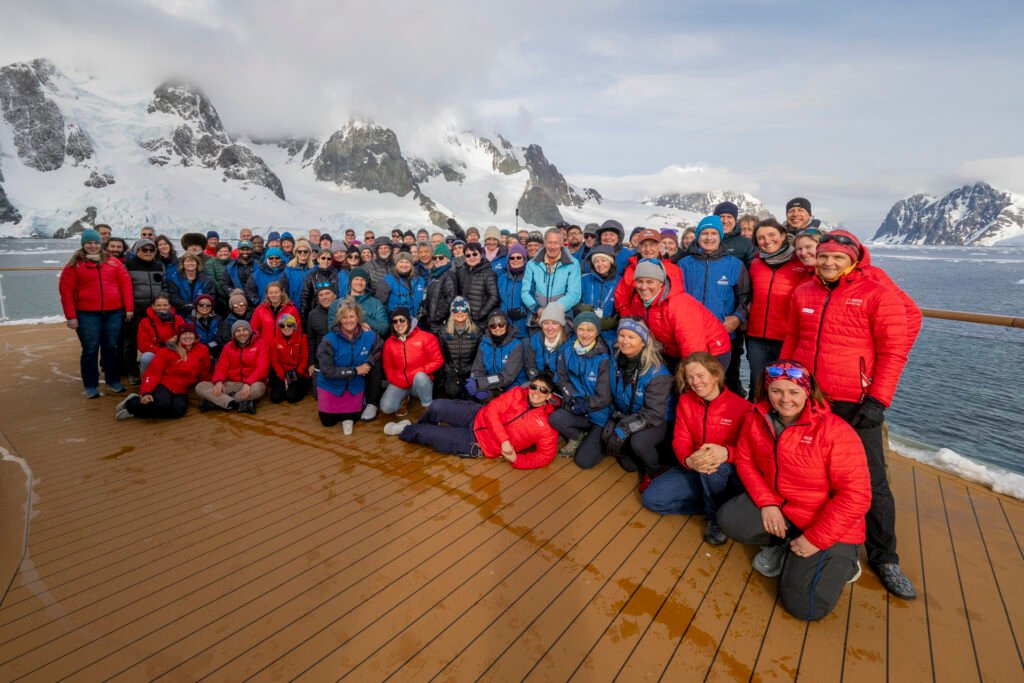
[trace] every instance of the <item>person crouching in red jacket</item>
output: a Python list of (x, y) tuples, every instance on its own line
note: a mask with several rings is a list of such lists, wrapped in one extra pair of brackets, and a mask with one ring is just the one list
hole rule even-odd
[(190, 323), (181, 323), (176, 332), (156, 353), (143, 375), (139, 394), (131, 394), (116, 407), (115, 416), (119, 421), (133, 417), (154, 418), (180, 418), (186, 413), (188, 404), (188, 393), (192, 386), (210, 377), (211, 359), (207, 346), (198, 342), (195, 325)]
[(784, 608), (796, 617), (810, 621), (823, 618), (834, 608), (845, 586), (860, 576), (859, 553), (866, 534), (865, 516), (871, 504), (871, 482), (864, 448), (854, 430), (840, 417), (832, 413), (809, 369), (795, 361), (781, 360), (766, 366), (758, 392), (758, 400), (740, 433), (735, 454), (736, 468), (747, 492), (725, 503), (718, 511), (718, 524), (725, 534), (741, 543), (762, 545), (762, 549), (754, 559), (753, 568), (764, 576), (779, 576), (778, 593)]
[(282, 313), (277, 320), (273, 336), (270, 340), (270, 360), (269, 393), (271, 402), (276, 404), (286, 400), (292, 404), (301, 400), (309, 390), (310, 382), (308, 371), (308, 341), (306, 335), (299, 332), (297, 318), (290, 313)]
[(558, 433), (549, 425), (548, 418), (554, 407), (550, 401), (555, 382), (550, 374), (543, 370), (526, 386), (513, 387), (484, 406), (472, 401), (440, 399), (434, 401), (415, 425), (406, 420), (388, 425), (384, 433), (398, 434), (403, 441), (426, 445), (440, 452), (469, 457), (505, 458), (516, 469), (532, 469), (548, 465), (556, 455)]
[(735, 447), (741, 428), (751, 410), (751, 404), (725, 387), (725, 372), (718, 360), (707, 352), (698, 352), (683, 358), (676, 371), (675, 383), (681, 393), (677, 404), (672, 446), (681, 467), (667, 470), (653, 480), (641, 495), (645, 507), (660, 514), (704, 514), (706, 521), (704, 540), (711, 545), (722, 545), (727, 539), (716, 524), (718, 506), (743, 491), (734, 467)]
[(406, 406), (410, 393), (414, 394), (425, 409), (431, 404), (433, 395), (433, 376), (445, 364), (438, 340), (434, 335), (419, 328), (407, 308), (398, 305), (390, 315), (391, 335), (383, 344), (383, 369), (388, 383), (380, 402), (380, 411), (386, 414), (396, 413), (400, 418), (407, 414)]
[(200, 382), (196, 387), (196, 392), (202, 399), (199, 406), (201, 413), (216, 407), (255, 415), (255, 402), (266, 393), (270, 365), (268, 344), (256, 335), (247, 321), (238, 320), (231, 326), (232, 338), (224, 347), (210, 381)]

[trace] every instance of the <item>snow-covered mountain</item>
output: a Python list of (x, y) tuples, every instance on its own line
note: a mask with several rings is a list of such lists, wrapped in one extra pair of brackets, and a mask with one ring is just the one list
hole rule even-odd
[(733, 199), (744, 211), (763, 213), (761, 202), (750, 196), (724, 192), (650, 197), (641, 200), (604, 198), (598, 190), (571, 185), (538, 145), (517, 146), (498, 134), (483, 136), (453, 129), (445, 132), (430, 159), (405, 154), (394, 130), (369, 121), (352, 121), (321, 136), (267, 140), (236, 134), (222, 121), (212, 100), (192, 85), (167, 81), (149, 93), (113, 94), (91, 77), (63, 72), (47, 60), (37, 60), (0, 67), (0, 235), (69, 235), (102, 221), (129, 235), (145, 224), (172, 235), (215, 227), (233, 236), (239, 227), (316, 227), (329, 230), (345, 227), (442, 226), (450, 216), (467, 225), (514, 225), (550, 226), (562, 220), (581, 224), (615, 218), (627, 226), (693, 226), (718, 200)]
[(874, 241), (893, 244), (989, 246), (1012, 239), (1024, 237), (1024, 198), (1005, 191), (998, 190), (983, 182), (978, 182), (971, 185), (964, 185), (939, 198), (918, 193), (895, 203), (873, 237)]
[(760, 200), (747, 193), (741, 193), (725, 191), (717, 191), (702, 193), (688, 193), (684, 194), (676, 193), (644, 196), (642, 203), (652, 206), (674, 208), (703, 216), (710, 214), (717, 205), (723, 202), (728, 201), (737, 205), (740, 214), (750, 214), (762, 219), (767, 218), (770, 214)]

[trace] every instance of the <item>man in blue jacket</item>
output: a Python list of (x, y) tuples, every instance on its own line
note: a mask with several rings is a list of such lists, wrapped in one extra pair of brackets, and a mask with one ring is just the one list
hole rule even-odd
[(579, 303), (581, 295), (581, 273), (579, 262), (571, 256), (563, 246), (563, 238), (560, 230), (555, 227), (546, 231), (544, 239), (544, 249), (527, 263), (522, 288), (522, 302), (533, 315), (530, 322), (530, 327), (536, 327), (538, 319), (547, 303), (559, 300), (568, 314)]

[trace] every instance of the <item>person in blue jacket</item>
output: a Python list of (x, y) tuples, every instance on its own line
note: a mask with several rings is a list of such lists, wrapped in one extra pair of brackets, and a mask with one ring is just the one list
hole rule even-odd
[(410, 311), (418, 312), (426, 289), (426, 282), (423, 277), (416, 274), (412, 255), (406, 251), (398, 252), (395, 264), (376, 289), (376, 297), (385, 307), (386, 311), (389, 316), (396, 308), (403, 307)]
[(531, 380), (541, 372), (556, 374), (559, 354), (566, 341), (566, 322), (564, 309), (560, 301), (553, 301), (546, 306), (540, 318), (540, 328), (533, 333), (524, 347), (524, 361), (527, 380)]
[(308, 273), (315, 270), (317, 266), (313, 259), (313, 250), (308, 240), (300, 238), (295, 244), (291, 259), (286, 266), (280, 280), (289, 296), (290, 300), (297, 303), (301, 301), (304, 281)]
[(546, 231), (544, 237), (544, 248), (532, 259), (527, 263), (522, 290), (522, 301), (534, 316), (528, 325), (535, 328), (545, 306), (554, 301), (559, 301), (568, 313), (580, 302), (581, 288), (581, 273), (579, 264), (564, 247), (561, 231), (555, 227)]
[(382, 343), (377, 335), (365, 327), (362, 308), (351, 297), (336, 302), (334, 326), (320, 343), (317, 352), (316, 385), (319, 417), (323, 426), (332, 426), (341, 421), (343, 434), (352, 434), (354, 423), (358, 419), (366, 420), (366, 409), (378, 404), (380, 396), (380, 371), (374, 372), (380, 365)]
[(598, 327), (601, 335), (609, 349), (613, 349), (617, 339), (617, 329), (619, 318), (615, 310), (614, 294), (621, 277), (616, 268), (616, 258), (614, 250), (609, 245), (597, 245), (589, 251), (590, 270), (582, 277), (581, 286), (582, 293), (580, 303), (577, 307), (577, 311), (582, 312), (589, 311), (594, 313), (598, 320)]
[(197, 340), (208, 347), (211, 357), (214, 361), (219, 357), (221, 349), (220, 338), (221, 334), (220, 330), (224, 320), (214, 312), (215, 299), (209, 294), (202, 294), (197, 297), (189, 322), (195, 325)]
[(623, 243), (625, 234), (623, 225), (615, 220), (607, 220), (596, 230), (599, 244), (609, 246), (616, 255), (616, 271), (620, 275), (624, 273), (629, 262), (636, 252), (631, 248)]
[(601, 432), (611, 413), (610, 351), (599, 333), (600, 319), (591, 311), (584, 311), (577, 315), (574, 321), (576, 334), (575, 338), (563, 345), (558, 354), (558, 369), (555, 376), (556, 386), (562, 397), (562, 406), (553, 412), (548, 421), (566, 441), (558, 456), (569, 458), (574, 456), (586, 439), (590, 441), (588, 451), (600, 450)]
[(508, 250), (506, 257), (506, 268), (498, 277), (498, 289), (500, 301), (500, 308), (506, 312), (512, 324), (517, 337), (524, 339), (528, 336), (527, 327), (529, 313), (522, 300), (523, 281), (525, 274), (527, 255), (526, 249), (520, 245), (514, 243)]
[[(740, 258), (728, 254), (723, 243), (723, 224), (719, 216), (707, 216), (699, 222), (695, 242), (688, 255), (681, 259), (678, 264), (683, 274), (685, 290), (707, 308), (721, 321), (728, 332), (734, 347), (742, 347), (742, 338), (737, 343), (737, 336), (742, 334), (742, 327), (746, 324), (752, 298), (752, 286), (746, 266)], [(743, 395), (738, 363), (726, 373), (728, 388), (735, 393)]]
[(216, 295), (216, 285), (202, 269), (202, 259), (198, 256), (188, 253), (182, 256), (176, 269), (166, 270), (170, 301), (176, 312), (187, 318), (192, 312), (196, 298), (202, 294)]
[(524, 343), (511, 331), (509, 318), (502, 310), (496, 308), (487, 318), (487, 330), (481, 341), (470, 377), (466, 383), (466, 392), (471, 398), (484, 403), (503, 391), (523, 384), (526, 380), (524, 360)]
[(245, 286), (246, 296), (254, 307), (261, 303), (265, 295), (266, 287), (272, 282), (280, 282), (284, 269), (284, 255), (280, 248), (273, 247), (266, 250), (264, 262), (257, 264)]
[(237, 289), (244, 290), (247, 283), (255, 267), (254, 255), (252, 243), (247, 240), (242, 240), (238, 246), (238, 256), (231, 261), (226, 267), (227, 272), (233, 289)]

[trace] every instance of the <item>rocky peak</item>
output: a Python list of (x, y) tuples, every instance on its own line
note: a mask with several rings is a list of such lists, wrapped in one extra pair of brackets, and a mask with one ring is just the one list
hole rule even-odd
[(396, 135), (391, 129), (370, 123), (350, 122), (347, 126), (331, 135), (313, 161), (313, 168), (318, 180), (364, 189), (403, 196), (418, 190), (407, 161), (403, 156)]
[(10, 202), (3, 187), (4, 178), (1, 170), (0, 172), (0, 224), (5, 223), (19, 223), (21, 219), (21, 214)]
[(66, 155), (73, 160), (73, 165), (78, 166), (82, 164), (93, 157), (94, 153), (93, 147), (88, 137), (77, 124), (71, 123), (68, 126), (68, 133), (65, 148)]
[(434, 163), (418, 158), (409, 158), (408, 163), (414, 181), (418, 184), (427, 182), (431, 179), (442, 175), (446, 181), (461, 183), (465, 181), (466, 175), (455, 166), (463, 168), (465, 164), (441, 162)]
[(1024, 230), (1024, 202), (1009, 193), (994, 188), (983, 181), (960, 187), (939, 198), (919, 194), (897, 201), (890, 210), (874, 236), (873, 240), (894, 243), (933, 245), (989, 245)]
[(646, 205), (672, 208), (704, 215), (710, 215), (718, 204), (729, 200), (738, 206), (740, 215), (751, 214), (763, 219), (770, 215), (763, 205), (761, 201), (748, 194), (729, 191), (713, 191), (702, 193), (672, 193), (645, 196), (641, 201)]
[(198, 87), (178, 82), (168, 81), (154, 89), (154, 98), (146, 110), (151, 114), (160, 112), (176, 116), (188, 124), (199, 136), (208, 135), (225, 146), (232, 141), (227, 134), (216, 110), (207, 96)]
[(60, 74), (53, 64), (45, 60), (39, 59), (29, 62), (15, 63), (0, 68), (0, 108), (6, 121), (12, 128), (15, 147), (19, 157), (26, 166), (41, 171), (52, 171), (60, 168), (64, 164), (66, 140), (64, 118), (59, 107), (50, 96), (56, 92), (54, 80)]
[(477, 138), (477, 144), (491, 155), (493, 169), (505, 175), (512, 175), (520, 172), (525, 169), (517, 156), (516, 156), (514, 148), (508, 140), (499, 135), (498, 138), (501, 148), (494, 144), (491, 140), (481, 137)]

